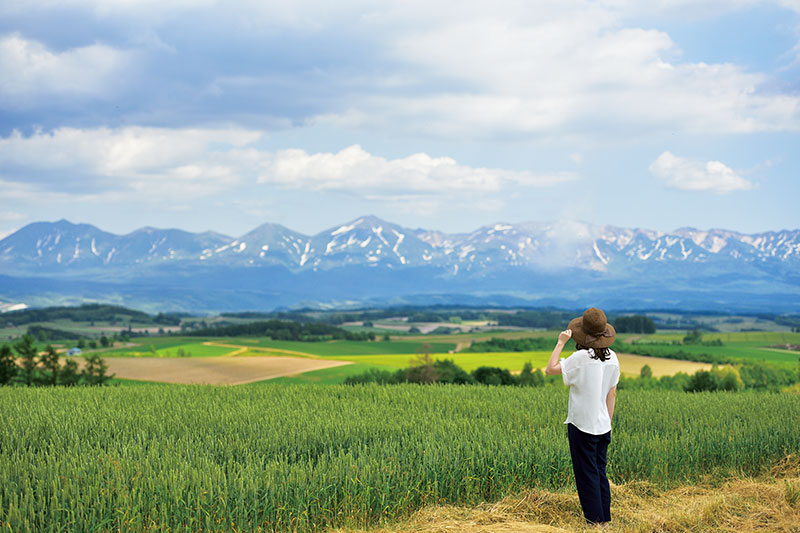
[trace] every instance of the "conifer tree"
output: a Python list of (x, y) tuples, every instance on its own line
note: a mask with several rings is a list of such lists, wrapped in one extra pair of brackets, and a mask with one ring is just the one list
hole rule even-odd
[(11, 349), (8, 345), (4, 344), (0, 349), (0, 385), (8, 384), (14, 377), (17, 374), (18, 368), (16, 364), (15, 358)]
[(82, 373), (87, 385), (103, 385), (114, 376), (106, 374), (108, 367), (102, 358), (99, 355), (96, 354), (86, 357), (86, 365)]
[(55, 349), (49, 344), (46, 348), (45, 353), (40, 358), (40, 363), (44, 369), (51, 373), (47, 378), (47, 383), (54, 386), (58, 384), (59, 368), (59, 355)]
[(15, 350), (21, 359), (22, 368), (20, 373), (24, 382), (28, 386), (33, 386), (35, 378), (35, 371), (38, 363), (36, 359), (37, 355), (37, 351), (34, 345), (34, 339), (31, 335), (26, 335), (13, 346)]

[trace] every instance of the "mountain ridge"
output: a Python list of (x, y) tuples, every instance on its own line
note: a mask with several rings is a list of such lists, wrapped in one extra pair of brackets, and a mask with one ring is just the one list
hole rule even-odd
[[(800, 230), (781, 230), (750, 234), (717, 228), (706, 230), (684, 227), (671, 232), (573, 222), (494, 223), (461, 234), (421, 228), (408, 228), (368, 214), (309, 236), (275, 223), (265, 223), (236, 238), (211, 231), (199, 233), (145, 226), (124, 235), (111, 234), (89, 224), (75, 224), (65, 220), (31, 223), (0, 241), (0, 299), (36, 301), (69, 293), (71, 298), (87, 298), (89, 294), (117, 294), (115, 303), (163, 301), (168, 293), (179, 309), (234, 310), (244, 308), (267, 308), (303, 302), (353, 302), (457, 294), (477, 298), (489, 295), (535, 301), (555, 302), (565, 298), (654, 305), (701, 307), (710, 302), (716, 309), (728, 306), (767, 308), (780, 303), (781, 309), (800, 310)], [(32, 282), (37, 280), (70, 280), (70, 284)]]
[(780, 230), (749, 234), (718, 228), (704, 230), (684, 226), (671, 232), (573, 222), (551, 223), (544, 222), (498, 223), (482, 226), (470, 232), (449, 234), (438, 230), (407, 228), (368, 214), (309, 236), (279, 224), (267, 222), (236, 238), (212, 231), (194, 233), (174, 228), (164, 229), (146, 226), (121, 235), (106, 232), (90, 224), (74, 223), (64, 219), (54, 222), (34, 222), (0, 240), (0, 267), (7, 273), (40, 269), (65, 272), (72, 268), (196, 261), (242, 265), (280, 264), (294, 270), (335, 268), (350, 264), (365, 264), (390, 267), (434, 265), (457, 269), (493, 268), (497, 264), (512, 267), (543, 267), (560, 264), (607, 272), (611, 263), (652, 261), (703, 262), (719, 260), (783, 262), (800, 260), (800, 230)]

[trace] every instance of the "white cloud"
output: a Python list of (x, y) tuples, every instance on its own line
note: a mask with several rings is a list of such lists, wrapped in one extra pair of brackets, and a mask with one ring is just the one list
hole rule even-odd
[(510, 185), (529, 187), (545, 187), (576, 179), (578, 175), (568, 172), (539, 173), (460, 165), (450, 157), (432, 157), (422, 152), (398, 159), (387, 159), (370, 154), (356, 144), (337, 153), (308, 153), (299, 149), (264, 151), (253, 145), (264, 136), (261, 132), (235, 128), (212, 129), (127, 127), (86, 129), (66, 128), (24, 136), (16, 131), (0, 141), (0, 179), (0, 190), (5, 195), (28, 195), (40, 191), (80, 195), (102, 195), (121, 198), (132, 192), (150, 196), (191, 197), (206, 196), (258, 181), (287, 189), (328, 190), (344, 191), (366, 198), (370, 195), (421, 194), (432, 195), (465, 192), (497, 192)]
[(28, 40), (16, 33), (0, 37), (0, 106), (26, 107), (41, 101), (42, 97), (63, 96), (76, 97), (103, 97), (120, 83), (120, 79), (133, 65), (133, 54), (101, 44), (94, 44), (59, 52), (54, 52), (38, 41)]
[(697, 191), (708, 191), (718, 193), (727, 193), (739, 190), (748, 190), (753, 188), (754, 184), (738, 175), (735, 171), (719, 161), (710, 161), (704, 162), (700, 160), (684, 158), (676, 156), (665, 150), (649, 167), (650, 172), (664, 181), (669, 187), (682, 190)]
[(378, 191), (385, 190), (432, 193), (441, 193), (467, 191), (497, 191), (509, 184), (537, 187), (545, 187), (576, 179), (577, 175), (570, 173), (537, 173), (465, 166), (448, 157), (432, 157), (422, 152), (398, 159), (387, 159), (370, 154), (357, 144), (335, 153), (321, 153), (311, 154), (299, 149), (277, 151), (265, 165), (265, 169), (259, 177), (259, 182), (276, 184), (292, 188), (308, 188), (314, 190)]
[(762, 93), (767, 77), (731, 63), (680, 62), (681, 51), (669, 35), (661, 31), (624, 26), (623, 12), (574, 1), (540, 17), (520, 12), (518, 18), (490, 4), (483, 16), (465, 20), (437, 21), (422, 31), (403, 34), (394, 42), (393, 53), (420, 76), (447, 79), (455, 89), (431, 92), (420, 97), (381, 98), (371, 102), (374, 112), (391, 112), (395, 121), (411, 120), (421, 128), (452, 135), (514, 132), (543, 134), (654, 129), (700, 132), (750, 132), (800, 129), (800, 99), (795, 95)]
[[(248, 146), (263, 136), (260, 132), (235, 128), (207, 129), (182, 129), (128, 127), (119, 129), (103, 128), (90, 129), (60, 128), (50, 133), (39, 132), (27, 137), (15, 131), (8, 138), (0, 138), (0, 170), (5, 179), (34, 185), (40, 181), (48, 190), (77, 191), (81, 194), (131, 190), (180, 194), (186, 196), (201, 196), (226, 188), (237, 182), (245, 172), (254, 173), (259, 154)], [(68, 175), (68, 181), (53, 178)]]
[[(677, 22), (708, 17), (769, 3), (798, 11), (798, 0), (660, 0), (654, 3), (626, 0), (536, 2), (464, 0), (456, 10), (450, 4), (416, 0), (389, 0), (377, 3), (364, 0), (275, 2), (245, 1), (67, 0), (69, 6), (99, 20), (113, 22), (155, 67), (163, 67), (158, 57), (175, 57), (205, 43), (198, 42), (210, 27), (226, 53), (206, 59), (207, 80), (186, 82), (179, 68), (154, 68), (149, 73), (153, 87), (172, 87), (196, 97), (197, 107), (187, 97), (185, 121), (229, 107), (242, 95), (258, 94), (248, 112), (278, 115), (294, 124), (429, 135), (449, 138), (535, 135), (558, 136), (621, 134), (626, 135), (660, 131), (702, 133), (800, 130), (800, 98), (795, 94), (769, 92), (770, 75), (732, 63), (681, 61), (681, 50), (668, 33), (647, 27), (641, 20), (658, 20), (661, 13), (676, 17)], [(98, 44), (57, 53), (14, 34), (3, 42), (14, 43), (11, 65), (0, 62), (0, 73), (5, 81), (23, 72), (21, 85), (9, 84), (5, 92), (20, 98), (32, 91), (102, 94), (121, 70), (110, 67), (131, 58), (126, 53)], [(283, 35), (292, 38), (297, 68), (249, 64), (250, 50), (264, 45), (263, 35)], [(10, 0), (0, 10), (33, 17), (66, 3), (53, 0)], [(272, 94), (284, 86), (292, 97), (263, 110), (264, 94)], [(319, 62), (307, 60), (311, 50), (302, 46), (319, 48)], [(181, 46), (172, 43), (179, 34)], [(60, 67), (39, 67), (44, 63)]]

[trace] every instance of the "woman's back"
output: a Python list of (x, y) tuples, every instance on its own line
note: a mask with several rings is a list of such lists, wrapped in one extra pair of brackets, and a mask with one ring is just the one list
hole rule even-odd
[(561, 359), (561, 370), (564, 384), (570, 387), (568, 413), (565, 424), (571, 423), (583, 432), (598, 435), (611, 431), (611, 421), (608, 411), (606, 400), (609, 391), (618, 383), (620, 372), (619, 362), (616, 353), (609, 349), (609, 358), (604, 361), (592, 357), (593, 348), (578, 350), (565, 359)]

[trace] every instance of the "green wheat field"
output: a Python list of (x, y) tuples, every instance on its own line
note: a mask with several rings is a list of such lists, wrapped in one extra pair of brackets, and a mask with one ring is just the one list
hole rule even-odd
[[(338, 526), (367, 526), (402, 517), (425, 505), (447, 503), (469, 505), (496, 500), (527, 487), (561, 490), (570, 486), (572, 477), (565, 425), (567, 389), (558, 388), (473, 387), (400, 385), (391, 387), (288, 385), (230, 387), (149, 385), (95, 389), (0, 389), (0, 532), (169, 530), (316, 531)], [(664, 391), (623, 391), (619, 394), (609, 459), (609, 476), (615, 484), (644, 479), (664, 488), (691, 482), (707, 475), (718, 476), (758, 474), (783, 457), (800, 449), (800, 395), (759, 393), (688, 393)]]

